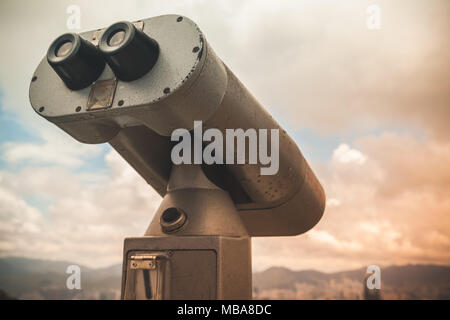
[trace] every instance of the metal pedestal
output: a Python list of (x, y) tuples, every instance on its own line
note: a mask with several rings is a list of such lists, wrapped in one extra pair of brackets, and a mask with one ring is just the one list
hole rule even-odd
[(208, 180), (199, 166), (193, 165), (181, 165), (173, 168), (168, 187), (168, 191), (144, 237), (125, 238), (122, 283), (122, 299), (252, 299), (251, 270), (251, 241), (229, 195)]

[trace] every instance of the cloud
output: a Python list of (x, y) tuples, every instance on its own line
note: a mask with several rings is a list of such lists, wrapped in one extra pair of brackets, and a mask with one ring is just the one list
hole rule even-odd
[[(133, 1), (95, 1), (87, 1), (76, 1), (81, 8), (82, 30), (95, 29), (123, 19), (135, 20), (143, 17), (177, 12), (188, 16), (196, 21), (217, 53), (270, 111), (282, 116), (295, 127), (308, 128), (331, 134), (356, 128), (373, 128), (400, 125), (414, 126), (440, 139), (450, 139), (447, 121), (450, 116), (449, 106), (450, 60), (450, 22), (447, 15), (450, 5), (447, 0), (436, 0), (425, 2), (418, 0), (376, 1), (382, 10), (381, 30), (368, 30), (366, 26), (367, 14), (365, 9), (374, 2), (354, 0), (339, 2), (328, 0), (304, 2), (296, 1), (204, 1), (157, 1), (153, 2)], [(21, 3), (16, 1), (1, 1), (0, 35), (9, 46), (9, 50), (0, 51), (0, 60), (15, 62), (3, 64), (0, 68), (0, 84), (7, 89), (3, 108), (17, 112), (29, 123), (38, 123), (38, 116), (31, 112), (27, 99), (28, 85), (35, 67), (45, 54), (49, 43), (59, 34), (66, 32), (67, 8), (71, 1)], [(39, 120), (40, 127), (51, 125)]]
[(347, 144), (342, 144), (338, 146), (338, 148), (333, 152), (332, 159), (334, 161), (346, 164), (350, 163), (354, 163), (360, 165), (364, 164), (368, 158), (359, 151), (355, 149), (351, 149)]
[[(317, 268), (327, 271), (334, 271), (352, 266), (356, 267), (372, 264), (384, 265), (414, 263), (450, 264), (450, 198), (450, 172), (447, 167), (450, 162), (450, 144), (419, 139), (412, 136), (403, 136), (392, 133), (385, 133), (378, 136), (368, 136), (359, 138), (353, 143), (367, 158), (363, 166), (353, 162), (336, 163), (336, 159), (330, 160), (327, 164), (314, 166), (324, 187), (329, 200), (323, 218), (313, 230), (302, 236), (293, 238), (259, 239), (254, 240), (254, 264), (263, 269), (275, 263), (297, 269)], [(351, 150), (340, 145), (336, 150)]]
[[(254, 239), (254, 268), (259, 269), (280, 264), (295, 269), (312, 268), (333, 271), (375, 263), (380, 265), (415, 262), (449, 264), (450, 179), (448, 167), (450, 156), (448, 120), (450, 116), (449, 2), (445, 0), (426, 2), (415, 0), (377, 1), (382, 10), (381, 31), (371, 31), (366, 28), (366, 7), (374, 1), (244, 1), (163, 1), (155, 2), (133, 1), (77, 1), (82, 11), (82, 30), (96, 29), (124, 19), (132, 20), (160, 14), (175, 13), (184, 14), (196, 21), (217, 53), (258, 99), (278, 118), (286, 120), (292, 128), (311, 128), (326, 135), (338, 136), (342, 132), (363, 132), (362, 136), (350, 139), (337, 146), (329, 162), (312, 164), (326, 190), (328, 202), (324, 217), (314, 230), (300, 237)], [(112, 150), (105, 156), (106, 170), (92, 173), (81, 170), (94, 158), (102, 154), (102, 147), (81, 145), (33, 112), (28, 101), (28, 87), (33, 71), (45, 54), (49, 43), (58, 35), (66, 32), (66, 7), (74, 1), (47, 1), (33, 2), (1, 1), (0, 6), (0, 36), (9, 48), (0, 52), (0, 60), (9, 62), (0, 65), (0, 84), (4, 92), (1, 108), (15, 115), (18, 123), (40, 142), (8, 142), (0, 147), (1, 159), (18, 170), (0, 170), (0, 254), (71, 260), (95, 267), (120, 262), (124, 236), (143, 234), (161, 198)], [(49, 200), (50, 205), (44, 210), (32, 206), (23, 199), (31, 196)], [(404, 128), (419, 135), (395, 133), (391, 128)], [(368, 131), (378, 131), (378, 135), (367, 135)]]
[[(450, 161), (450, 148), (447, 144), (418, 141), (416, 137), (386, 133), (378, 136), (361, 137), (353, 142), (361, 154), (368, 155), (363, 165), (353, 162), (337, 162), (334, 158), (325, 164), (313, 164), (325, 189), (329, 199), (323, 219), (313, 230), (299, 237), (253, 239), (253, 263), (256, 271), (275, 265), (281, 265), (296, 269), (312, 268), (327, 271), (335, 271), (372, 264), (385, 265), (411, 263), (450, 264), (450, 225), (448, 215), (450, 211), (450, 177), (448, 172), (442, 172), (443, 164)], [(0, 255), (20, 255), (43, 258), (55, 258), (73, 261), (95, 267), (120, 262), (123, 237), (143, 234), (160, 202), (160, 198), (115, 151), (109, 151), (105, 157), (108, 172), (76, 174), (62, 166), (40, 167), (27, 167), (15, 172), (0, 171)], [(44, 212), (22, 200), (34, 194), (51, 200), (49, 207)], [(416, 165), (406, 165), (414, 155), (423, 152), (424, 156), (418, 158)]]
[[(160, 201), (160, 196), (137, 175), (115, 151), (111, 151), (105, 156), (110, 175), (75, 174), (63, 167), (43, 167), (26, 168), (16, 173), (0, 171), (0, 255), (5, 256), (11, 255), (72, 261), (94, 267), (105, 266), (121, 261), (124, 237), (143, 235)], [(31, 194), (37, 194), (41, 197), (54, 200), (44, 213), (27, 203), (22, 199)]]
[(445, 0), (427, 1), (395, 1), (376, 1), (382, 10), (382, 22), (380, 31), (367, 30), (366, 25), (366, 9), (373, 1), (318, 1), (310, 2), (288, 1), (259, 5), (260, 1), (247, 3), (246, 10), (237, 12), (232, 24), (234, 46), (219, 53), (264, 105), (284, 117), (295, 127), (312, 128), (331, 135), (341, 132), (350, 132), (355, 129), (368, 130), (385, 126), (404, 126), (415, 127), (441, 139), (450, 139), (447, 121), (450, 117), (450, 66), (450, 22), (447, 15), (450, 4)]
[(69, 143), (62, 143), (64, 139), (51, 139), (42, 143), (11, 142), (4, 143), (1, 147), (1, 158), (8, 164), (13, 165), (17, 165), (25, 162), (32, 165), (45, 164), (50, 164), (63, 165), (69, 167), (80, 167), (84, 162), (84, 160), (91, 159), (99, 156), (103, 148), (99, 146), (85, 145), (77, 144), (72, 141)]

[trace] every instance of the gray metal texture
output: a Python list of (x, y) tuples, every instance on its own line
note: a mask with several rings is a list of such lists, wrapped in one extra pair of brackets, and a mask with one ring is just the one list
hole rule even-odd
[[(166, 194), (150, 225), (145, 233), (145, 237), (126, 239), (125, 243), (122, 281), (122, 299), (251, 299), (251, 242), (244, 225), (228, 193), (215, 185), (205, 175), (200, 165), (179, 165), (172, 168)], [(171, 222), (180, 228), (167, 230), (167, 223)], [(152, 257), (143, 263), (135, 258), (143, 256)], [(169, 212), (169, 221), (164, 221), (163, 217)], [(154, 268), (158, 257), (160, 261), (158, 268)], [(140, 264), (144, 270), (136, 270)]]
[(147, 236), (163, 236), (167, 234), (163, 229), (160, 222), (163, 214), (167, 209), (174, 208), (178, 208), (182, 210), (187, 217), (186, 221), (182, 227), (172, 234), (175, 236), (214, 236), (247, 237), (248, 235), (246, 228), (231, 199), (228, 193), (215, 185), (205, 176), (199, 165), (181, 165), (173, 167), (169, 182), (168, 191), (155, 214), (153, 219), (145, 234)]
[(143, 285), (143, 281), (137, 281), (138, 288), (126, 283), (130, 266), (129, 261), (135, 254), (162, 255), (167, 257), (168, 267), (165, 276), (170, 277), (164, 280), (166, 287), (163, 298), (173, 300), (197, 299), (202, 300), (218, 299), (222, 300), (239, 299), (247, 300), (252, 298), (251, 257), (250, 237), (227, 237), (223, 236), (153, 237), (146, 237), (125, 238), (124, 247), (123, 273), (122, 280), (122, 299), (126, 298), (131, 299), (135, 298), (135, 290)]
[[(260, 176), (261, 165), (226, 165), (202, 166), (211, 181), (229, 193), (250, 236), (283, 236), (300, 234), (312, 228), (321, 218), (325, 205), (325, 195), (320, 184), (293, 140), (264, 109), (215, 54), (194, 22), (178, 15), (166, 15), (143, 20), (143, 31), (158, 42), (160, 49), (160, 56), (153, 69), (140, 79), (130, 82), (118, 81), (111, 107), (92, 111), (86, 109), (91, 88), (75, 91), (69, 90), (53, 71), (45, 59), (39, 65), (30, 86), (30, 100), (36, 112), (57, 125), (80, 142), (89, 143), (109, 142), (136, 171), (163, 197), (168, 191), (168, 183), (172, 167), (170, 157), (171, 144), (169, 136), (175, 128), (193, 129), (194, 119), (203, 121), (204, 131), (208, 128), (231, 129), (237, 128), (280, 129), (280, 139), (279, 172), (271, 176)], [(81, 33), (81, 36), (95, 44), (103, 30)], [(107, 65), (99, 80), (113, 79), (114, 75)]]

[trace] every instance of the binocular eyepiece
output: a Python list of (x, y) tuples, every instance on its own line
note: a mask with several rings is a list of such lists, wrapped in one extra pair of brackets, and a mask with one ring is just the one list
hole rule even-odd
[(103, 34), (99, 42), (99, 49), (108, 64), (120, 80), (125, 81), (132, 81), (141, 77), (151, 70), (156, 63), (159, 55), (159, 48), (158, 43), (143, 32), (139, 30), (130, 22), (119, 22), (109, 27)]
[(51, 44), (47, 53), (47, 60), (50, 65), (58, 75), (64, 82), (69, 89), (78, 90), (86, 87), (98, 79), (105, 67), (105, 62), (100, 52), (94, 45), (80, 37), (78, 34), (68, 33), (59, 37)]
[(75, 90), (79, 90), (89, 86), (100, 77), (104, 69), (106, 62), (112, 70), (118, 79), (128, 82), (135, 80), (143, 76), (151, 70), (156, 63), (159, 55), (159, 48), (158, 43), (143, 32), (130, 22), (118, 22), (107, 28), (103, 33), (98, 43), (98, 47), (83, 38), (78, 34), (70, 33), (65, 34), (57, 38), (50, 46), (47, 53), (47, 61), (69, 89)]

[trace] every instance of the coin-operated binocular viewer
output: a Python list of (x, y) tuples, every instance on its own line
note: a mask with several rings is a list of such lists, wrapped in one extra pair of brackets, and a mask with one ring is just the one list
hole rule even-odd
[[(323, 190), (295, 143), (216, 55), (195, 23), (183, 16), (165, 15), (134, 22), (118, 22), (107, 28), (76, 34), (64, 34), (55, 40), (34, 73), (30, 86), (30, 100), (35, 111), (82, 143), (96, 144), (107, 142), (164, 198), (144, 236), (125, 239), (124, 246), (122, 286), (122, 299), (248, 299), (252, 298), (251, 275), (251, 237), (298, 235), (311, 229), (320, 219), (324, 211), (325, 197)], [(193, 153), (184, 149), (178, 154), (184, 161), (175, 163), (173, 157), (176, 146), (173, 133), (183, 129), (188, 134), (178, 136), (178, 144), (185, 137)], [(267, 161), (254, 161), (258, 148), (276, 156), (276, 170), (267, 170)], [(211, 154), (215, 161), (199, 161), (198, 157), (210, 150), (214, 142), (216, 146)], [(238, 135), (228, 135), (231, 129), (244, 134), (244, 146), (240, 151)], [(207, 135), (198, 138), (199, 122)], [(270, 136), (277, 143), (268, 143), (271, 131), (278, 134)]]

